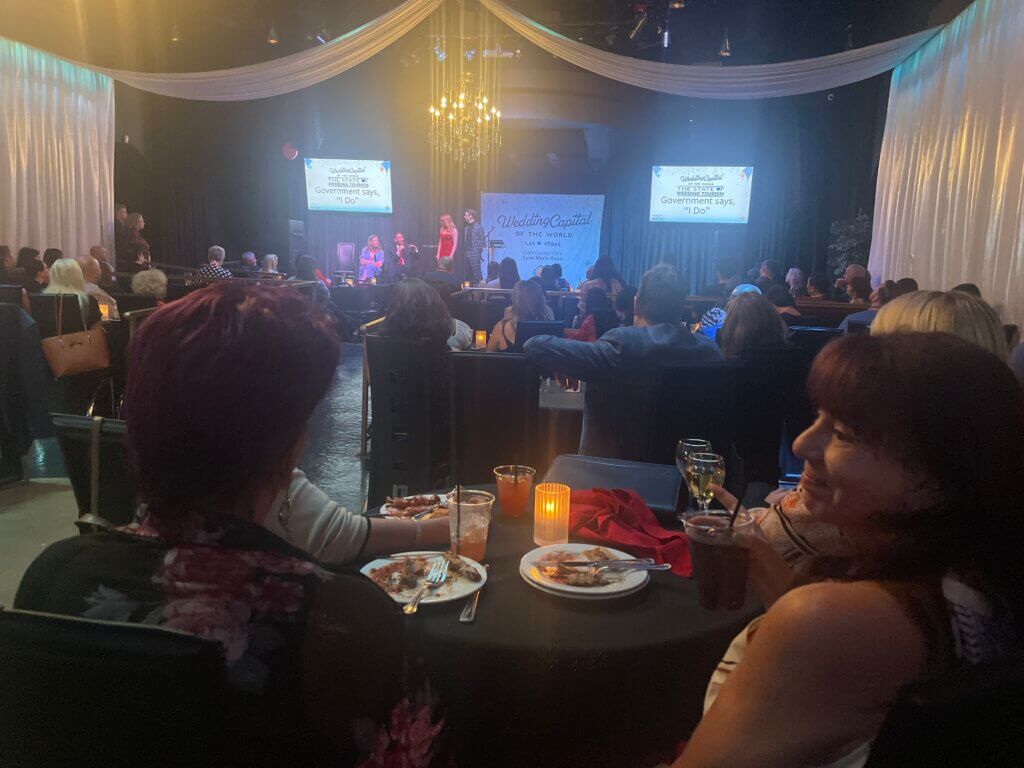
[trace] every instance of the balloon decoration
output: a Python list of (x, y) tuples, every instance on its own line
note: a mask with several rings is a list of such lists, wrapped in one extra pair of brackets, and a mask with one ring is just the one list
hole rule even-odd
[(290, 142), (285, 142), (281, 149), (283, 157), (287, 160), (292, 161), (298, 157), (300, 151)]

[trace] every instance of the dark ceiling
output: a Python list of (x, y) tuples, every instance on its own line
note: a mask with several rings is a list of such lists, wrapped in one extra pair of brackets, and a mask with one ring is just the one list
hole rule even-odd
[[(99, 65), (154, 71), (193, 71), (242, 65), (267, 60), (316, 45), (316, 34), (328, 38), (344, 33), (397, 5), (399, 0), (0, 0), (0, 34), (73, 58)], [(938, 21), (946, 21), (968, 4), (970, 0), (647, 0), (509, 0), (510, 4), (561, 33), (619, 53), (680, 63), (750, 64), (810, 57), (866, 45), (921, 30)], [(447, 35), (456, 36), (458, 28), (479, 30), (482, 10), (474, 0), (446, 0)], [(428, 61), (437, 41), (430, 33), (439, 27), (436, 20), (399, 43), (412, 61)], [(490, 47), (500, 41), (504, 48), (521, 51), (523, 59), (551, 59), (520, 40), (500, 23), (488, 23)], [(727, 61), (717, 56), (727, 30), (732, 54)], [(671, 38), (668, 49), (662, 45), (666, 19)], [(279, 44), (267, 43), (272, 25)], [(643, 18), (636, 35), (628, 35)]]

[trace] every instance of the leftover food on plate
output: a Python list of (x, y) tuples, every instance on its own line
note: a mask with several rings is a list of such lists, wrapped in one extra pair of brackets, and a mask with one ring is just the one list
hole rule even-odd
[(417, 496), (400, 497), (394, 498), (388, 497), (382, 510), (382, 515), (401, 518), (411, 518), (423, 514), (422, 519), (431, 519), (435, 517), (447, 516), (447, 510), (441, 503), (441, 498), (437, 495), (415, 495)]
[(606, 572), (591, 568), (569, 567), (562, 565), (563, 562), (570, 561), (589, 560), (593, 561), (610, 560), (616, 558), (606, 548), (598, 546), (583, 551), (573, 552), (562, 550), (554, 550), (547, 553), (537, 559), (536, 566), (545, 577), (571, 586), (582, 587), (594, 587), (603, 586), (611, 583)]
[[(395, 594), (422, 586), (437, 555), (433, 554), (397, 558), (369, 571), (369, 578), (382, 589), (388, 593)], [(472, 566), (449, 551), (441, 555), (450, 563), (446, 583), (451, 583), (460, 578), (476, 583), (482, 580), (480, 573)]]

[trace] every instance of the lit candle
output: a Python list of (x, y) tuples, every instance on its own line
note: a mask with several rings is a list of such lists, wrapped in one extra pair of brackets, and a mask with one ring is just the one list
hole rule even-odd
[(463, 288), (465, 289), (469, 289), (471, 286), (471, 282), (469, 281), (467, 281), (463, 283)]
[(535, 512), (534, 541), (539, 547), (555, 544), (564, 544), (568, 542), (570, 488), (566, 485), (554, 483), (541, 483), (535, 487)]
[(486, 347), (487, 341), (487, 333), (484, 329), (475, 331), (474, 346), (479, 349)]
[(346, 284), (349, 286), (354, 286), (354, 278), (350, 276), (350, 277), (346, 278)]
[(370, 281), (371, 285), (376, 285), (377, 283), (377, 279), (376, 277), (372, 277)]

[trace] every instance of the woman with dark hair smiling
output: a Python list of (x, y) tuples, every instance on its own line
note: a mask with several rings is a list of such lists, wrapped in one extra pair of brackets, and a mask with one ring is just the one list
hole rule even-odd
[[(162, 626), (217, 641), (223, 648), (228, 680), (241, 691), (260, 698), (245, 706), (246, 716), (229, 718), (239, 729), (237, 748), (279, 757), (341, 751), (348, 756), (331, 764), (355, 764), (350, 749), (352, 720), (364, 716), (379, 721), (398, 695), (400, 620), (391, 601), (370, 582), (334, 576), (318, 566), (319, 561), (338, 562), (366, 553), (415, 549), (446, 544), (448, 521), (371, 521), (335, 506), (294, 468), (305, 442), (308, 419), (332, 382), (341, 352), (328, 318), (313, 312), (299, 292), (285, 288), (262, 288), (226, 281), (199, 290), (151, 314), (131, 343), (124, 411), (127, 424), (127, 452), (143, 507), (135, 524), (120, 529), (68, 539), (50, 546), (29, 566), (14, 601), (18, 608)], [(250, 401), (274, 403), (254, 414)], [(245, 446), (246, 463), (234, 462), (239, 446)]]
[[(1016, 480), (1024, 463), (1024, 392), (1003, 362), (985, 350), (945, 333), (848, 336), (825, 347), (814, 361), (808, 385), (818, 418), (794, 443), (794, 452), (806, 461), (799, 489), (808, 514), (842, 534), (849, 554), (810, 559), (802, 571), (791, 570), (767, 541), (748, 538), (751, 582), (768, 611), (737, 636), (709, 684), (704, 717), (676, 764), (677, 768), (709, 767), (863, 766), (874, 738), (903, 687), (961, 666), (993, 661), (1020, 652), (1024, 622), (1024, 566), (1016, 544), (1024, 539), (1024, 488)], [(736, 501), (719, 488), (718, 498), (725, 503)]]

